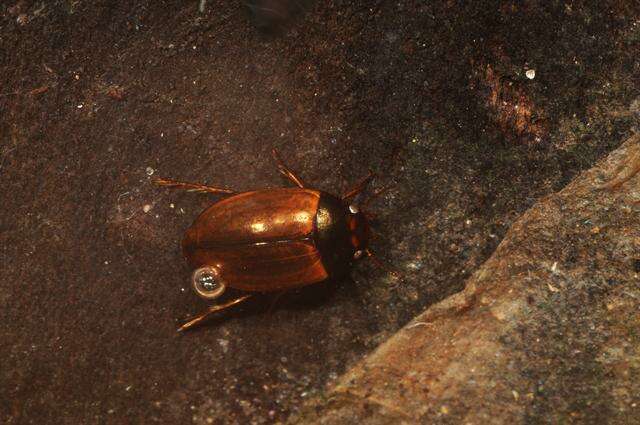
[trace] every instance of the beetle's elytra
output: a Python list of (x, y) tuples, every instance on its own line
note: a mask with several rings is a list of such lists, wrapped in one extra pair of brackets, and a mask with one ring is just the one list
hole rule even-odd
[(213, 305), (206, 311), (183, 325), (179, 330), (189, 329), (201, 322), (209, 315), (245, 301), (254, 293), (280, 291), (301, 287), (344, 275), (358, 258), (367, 253), (368, 231), (367, 218), (352, 201), (371, 179), (371, 174), (340, 198), (324, 191), (307, 188), (295, 174), (287, 168), (274, 150), (274, 155), (280, 172), (292, 181), (297, 187), (268, 189), (237, 193), (231, 190), (161, 179), (156, 182), (162, 186), (224, 195), (226, 197), (203, 211), (185, 234), (182, 246), (185, 259), (193, 269), (192, 284), (200, 297), (212, 300), (222, 295), (228, 286), (247, 293), (226, 303)]

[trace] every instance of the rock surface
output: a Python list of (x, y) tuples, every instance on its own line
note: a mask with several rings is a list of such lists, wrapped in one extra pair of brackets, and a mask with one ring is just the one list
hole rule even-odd
[(462, 423), (466, 424), (573, 423), (640, 424), (640, 247), (640, 140), (640, 135), (632, 137), (598, 166), (584, 173), (559, 193), (544, 198), (516, 221), (492, 256), (467, 282), (465, 290), (427, 309), (359, 364), (340, 378), (329, 392), (292, 423), (336, 424), (351, 423)]

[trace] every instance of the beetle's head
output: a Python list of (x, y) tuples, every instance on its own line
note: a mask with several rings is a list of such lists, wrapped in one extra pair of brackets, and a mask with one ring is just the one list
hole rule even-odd
[(347, 225), (349, 230), (351, 243), (354, 249), (354, 259), (359, 259), (366, 253), (369, 236), (369, 228), (366, 216), (354, 202), (348, 206), (349, 214), (347, 218)]
[(368, 204), (387, 190), (390, 186), (384, 187), (377, 191), (365, 199), (361, 199), (365, 189), (374, 177), (374, 173), (371, 173), (363, 179), (350, 190), (342, 196), (343, 203), (348, 206), (348, 213), (347, 222), (350, 239), (351, 244), (354, 250), (353, 258), (357, 260), (365, 255), (371, 258), (378, 263), (378, 261), (368, 247), (370, 237), (369, 224), (370, 220), (376, 216), (364, 212)]

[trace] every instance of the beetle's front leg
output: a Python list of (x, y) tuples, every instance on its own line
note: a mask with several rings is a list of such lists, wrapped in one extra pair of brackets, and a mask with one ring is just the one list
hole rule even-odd
[(358, 182), (358, 183), (344, 194), (341, 198), (343, 201), (347, 202), (349, 201), (365, 189), (370, 182), (372, 181), (375, 176), (374, 172), (369, 172), (369, 174)]
[(237, 192), (229, 189), (217, 188), (205, 185), (193, 183), (181, 182), (168, 179), (163, 179), (161, 178), (154, 181), (157, 185), (170, 188), (181, 189), (191, 192), (211, 193), (218, 194), (233, 194)]

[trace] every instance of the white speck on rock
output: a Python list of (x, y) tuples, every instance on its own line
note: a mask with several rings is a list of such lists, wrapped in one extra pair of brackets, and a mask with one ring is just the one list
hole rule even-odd
[(150, 176), (154, 174), (155, 170), (151, 167), (147, 167), (146, 170), (146, 174)]
[(148, 204), (147, 204), (143, 206), (143, 212), (145, 213), (149, 213), (151, 211), (152, 207), (152, 205)]
[(536, 75), (536, 71), (533, 69), (530, 69), (526, 70), (525, 74), (528, 79), (534, 79)]
[(223, 352), (225, 353), (228, 351), (229, 341), (225, 339), (218, 339), (218, 342), (221, 347)]

